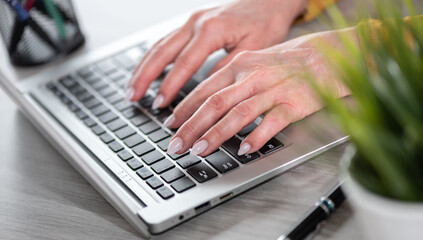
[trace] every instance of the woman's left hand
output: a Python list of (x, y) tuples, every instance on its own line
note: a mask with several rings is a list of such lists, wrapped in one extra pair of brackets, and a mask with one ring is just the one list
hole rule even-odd
[(297, 121), (322, 108), (322, 105), (317, 95), (307, 81), (301, 78), (300, 73), (306, 71), (310, 72), (319, 86), (332, 89), (339, 98), (348, 95), (348, 90), (337, 78), (315, 46), (316, 41), (323, 41), (335, 48), (342, 48), (338, 41), (338, 34), (349, 34), (358, 42), (354, 28), (344, 30), (320, 33), (304, 36), (270, 48), (258, 51), (246, 51), (239, 54), (226, 66), (201, 83), (177, 106), (174, 112), (164, 124), (172, 128), (179, 128), (170, 143), (168, 149), (168, 153), (182, 153), (186, 151), (192, 146), (191, 155), (206, 156), (216, 150), (219, 146), (261, 115), (266, 114), (261, 122), (241, 143), (239, 155), (255, 152), (259, 149), (278, 132), (291, 123)]

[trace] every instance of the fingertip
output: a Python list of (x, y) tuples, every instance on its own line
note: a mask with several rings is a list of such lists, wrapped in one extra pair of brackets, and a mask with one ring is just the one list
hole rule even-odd
[(133, 100), (134, 94), (134, 90), (131, 86), (127, 91), (125, 98), (125, 101), (129, 101), (128, 102)]

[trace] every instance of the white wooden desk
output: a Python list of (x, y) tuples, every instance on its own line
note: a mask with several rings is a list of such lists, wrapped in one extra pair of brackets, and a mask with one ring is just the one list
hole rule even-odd
[[(61, 156), (41, 135), (7, 97), (4, 92), (0, 92), (0, 239), (138, 239), (139, 235), (135, 231)], [(326, 193), (338, 177), (338, 161), (345, 146), (340, 146), (240, 196), (154, 238), (163, 239), (274, 239), (284, 232), (306, 212), (322, 194)], [(104, 1), (98, 0), (74, 0), (78, 14), (88, 41), (84, 48), (74, 55), (93, 49), (155, 23), (208, 3), (200, 0), (159, 0), (155, 1), (137, 0)], [(347, 201), (328, 222), (316, 239), (362, 239), (361, 232)], [(20, 79), (43, 69), (10, 69), (3, 48), (0, 52), (0, 67), (8, 69)], [(295, 27), (291, 38), (305, 30), (319, 29), (317, 22)], [(340, 2), (341, 8), (348, 6), (348, 0)]]

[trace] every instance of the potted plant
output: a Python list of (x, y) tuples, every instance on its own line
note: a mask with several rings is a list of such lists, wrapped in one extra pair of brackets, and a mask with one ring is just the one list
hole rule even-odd
[[(330, 113), (345, 132), (349, 134), (352, 145), (346, 152), (341, 162), (343, 171), (348, 178), (344, 188), (356, 210), (358, 219), (364, 228), (366, 235), (369, 239), (423, 239), (423, 17), (410, 17), (404, 21), (395, 5), (391, 5), (382, 0), (376, 5), (381, 23), (377, 31), (370, 31), (367, 23), (359, 24), (357, 28), (360, 39), (360, 46), (356, 46), (347, 39), (342, 39), (346, 51), (342, 53), (325, 49), (325, 53), (343, 81), (351, 91), (354, 101), (353, 106), (349, 106), (322, 89), (315, 88), (327, 105)], [(404, 0), (410, 15), (417, 15), (410, 0)], [(332, 15), (336, 22), (345, 22), (337, 11), (332, 9)]]

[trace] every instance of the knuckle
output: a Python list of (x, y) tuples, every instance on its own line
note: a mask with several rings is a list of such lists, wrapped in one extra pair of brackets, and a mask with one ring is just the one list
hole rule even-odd
[(211, 128), (210, 133), (211, 136), (213, 136), (213, 139), (223, 139), (225, 134), (224, 135), (224, 131), (221, 126), (217, 125), (215, 125), (215, 126)]
[(273, 115), (268, 115), (266, 116), (267, 120), (267, 124), (269, 124), (270, 129), (281, 129), (282, 127), (282, 120), (278, 118)]
[(184, 138), (189, 138), (196, 135), (196, 131), (195, 127), (190, 123), (188, 122), (183, 125), (181, 130), (182, 136), (186, 137)]
[(226, 103), (225, 99), (219, 94), (214, 94), (208, 98), (205, 103), (207, 107), (213, 111), (217, 112), (219, 113), (224, 111)]
[(241, 63), (241, 64), (246, 62), (252, 59), (255, 55), (256, 54), (252, 51), (246, 50), (239, 53), (234, 57), (233, 62), (236, 63)]
[(189, 59), (190, 58), (184, 55), (182, 56), (177, 57), (174, 64), (174, 68), (189, 71), (191, 67), (190, 68), (191, 64)]
[(242, 103), (238, 105), (233, 109), (234, 114), (236, 114), (239, 118), (243, 119), (243, 118), (247, 119), (251, 119), (249, 118), (252, 117), (253, 113), (253, 111), (251, 107), (247, 104), (246, 103)]
[(207, 34), (215, 32), (220, 32), (222, 29), (224, 25), (223, 21), (220, 18), (216, 17), (208, 17), (208, 18), (203, 20), (200, 25), (200, 32), (204, 34)]

